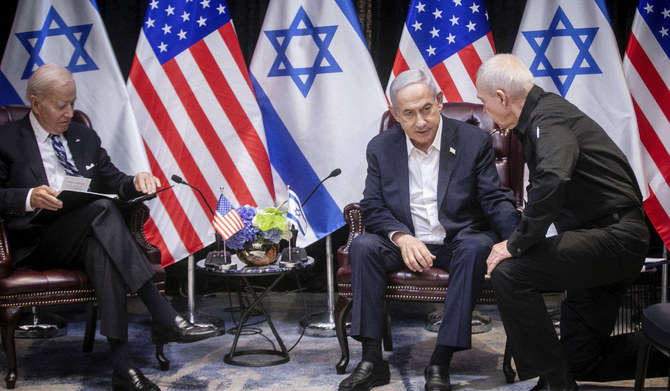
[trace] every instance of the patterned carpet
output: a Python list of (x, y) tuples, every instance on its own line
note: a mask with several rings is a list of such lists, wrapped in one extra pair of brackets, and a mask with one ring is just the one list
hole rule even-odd
[[(299, 322), (305, 315), (327, 310), (327, 299), (324, 293), (306, 293), (304, 307), (302, 297), (298, 292), (272, 292), (263, 302), (290, 353), (290, 362), (280, 365), (264, 367), (242, 367), (223, 363), (223, 356), (230, 351), (234, 337), (229, 334), (191, 344), (169, 344), (164, 352), (172, 362), (168, 371), (160, 371), (151, 345), (149, 317), (138, 299), (129, 300), (131, 345), (135, 361), (145, 374), (165, 390), (335, 390), (345, 375), (337, 375), (334, 366), (341, 356), (336, 338), (301, 337)], [(69, 320), (64, 335), (47, 339), (17, 339), (19, 374), (17, 390), (111, 390), (111, 368), (106, 340), (97, 334), (93, 352), (81, 353), (81, 347), (84, 325), (82, 307), (57, 307), (55, 312)], [(391, 367), (391, 383), (375, 390), (423, 390), (423, 369), (430, 358), (435, 342), (435, 334), (424, 329), (426, 315), (437, 308), (433, 305), (394, 304), (392, 308), (394, 351), (384, 353)], [(536, 381), (506, 383), (501, 368), (505, 339), (495, 305), (477, 307), (479, 311), (490, 316), (493, 321), (491, 331), (473, 335), (473, 349), (455, 354), (451, 370), (451, 380), (455, 390), (529, 390)], [(196, 298), (196, 311), (210, 314), (225, 320), (227, 328), (232, 328), (239, 318), (238, 297), (224, 292)], [(256, 323), (239, 338), (238, 349), (271, 349), (277, 345), (267, 324), (254, 315), (247, 324)], [(602, 384), (580, 384), (581, 390), (632, 390), (632, 381)], [(360, 359), (360, 345), (350, 339), (352, 354), (347, 375)], [(647, 380), (647, 389), (665, 388), (665, 379)], [(186, 301), (183, 297), (170, 298), (177, 309), (186, 310)], [(6, 358), (0, 354), (0, 368), (7, 368)]]

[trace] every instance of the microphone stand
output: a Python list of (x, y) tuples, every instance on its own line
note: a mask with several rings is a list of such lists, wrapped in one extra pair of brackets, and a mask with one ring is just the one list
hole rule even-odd
[[(194, 254), (188, 254), (187, 263), (188, 270), (187, 273), (187, 296), (188, 310), (180, 315), (188, 319), (192, 324), (207, 325), (212, 325), (217, 329), (219, 334), (225, 334), (225, 322), (223, 319), (204, 313), (195, 311), (195, 267), (196, 269)], [(205, 203), (212, 215), (214, 215), (214, 213), (201, 191), (195, 187), (189, 184), (180, 177), (174, 174), (171, 179), (177, 183), (186, 185), (197, 191), (200, 196)]]
[[(327, 311), (314, 313), (303, 318), (300, 323), (304, 330), (304, 335), (315, 337), (332, 337), (336, 336), (336, 332), (334, 316), (335, 288), (333, 265), (332, 242), (331, 234), (326, 235), (326, 251), (327, 295), (328, 307)], [(339, 175), (341, 171), (339, 168), (332, 171), (330, 175), (322, 180), (306, 199), (302, 206), (307, 202), (318, 188), (325, 180)]]

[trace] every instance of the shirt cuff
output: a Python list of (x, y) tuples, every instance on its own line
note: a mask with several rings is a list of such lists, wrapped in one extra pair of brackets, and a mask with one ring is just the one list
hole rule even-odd
[(30, 188), (32, 189), (29, 189), (25, 203), (25, 211), (27, 212), (31, 212), (35, 210), (31, 205), (30, 201), (32, 193), (34, 189), (35, 188)]

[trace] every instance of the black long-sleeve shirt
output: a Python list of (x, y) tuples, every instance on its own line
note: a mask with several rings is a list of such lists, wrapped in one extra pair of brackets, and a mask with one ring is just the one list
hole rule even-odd
[(558, 233), (582, 227), (588, 222), (629, 208), (641, 206), (642, 198), (635, 176), (626, 157), (599, 125), (573, 105), (558, 95), (547, 92), (535, 85), (529, 93), (519, 118), (519, 123), (514, 130), (524, 146), (524, 157), (529, 169), (528, 203), (525, 207), (520, 225), (508, 240), (507, 247), (512, 256), (520, 255), (544, 237), (550, 224), (555, 223)]

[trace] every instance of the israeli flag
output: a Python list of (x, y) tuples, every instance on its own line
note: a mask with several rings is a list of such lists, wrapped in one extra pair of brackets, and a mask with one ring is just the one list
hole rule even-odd
[(315, 189), (322, 178), (326, 178), (334, 169), (340, 168), (342, 174), (325, 182), (303, 206), (309, 227), (299, 242), (303, 246), (323, 237), (344, 225), (342, 210), (348, 203), (361, 201), (366, 171), (365, 149), (368, 142), (378, 132), (381, 116), (387, 108), (386, 99), (360, 27), (355, 8), (350, 0), (325, 0), (321, 1), (271, 0), (264, 21), (251, 63), (252, 83), (262, 112), (270, 160), (276, 175), (275, 186), (278, 200), (286, 196), (286, 185), (303, 199)]
[(286, 217), (291, 224), (303, 235), (305, 235), (305, 232), (308, 226), (302, 206), (300, 200), (296, 194), (292, 190), (288, 190), (288, 206), (287, 213)]
[(643, 182), (642, 156), (637, 122), (628, 88), (624, 76), (621, 57), (611, 25), (604, 0), (558, 0), (554, 1), (527, 1), (513, 51), (529, 67), (535, 78), (535, 83), (547, 91), (558, 93), (575, 105), (599, 124), (626, 155), (636, 175), (643, 194), (649, 193)]
[[(149, 171), (149, 165), (134, 115), (129, 102), (128, 93), (96, 4), (94, 0), (21, 0), (18, 4), (14, 20), (0, 68), (16, 95), (24, 99), (28, 79), (39, 66), (49, 63), (65, 66), (72, 74), (77, 85), (77, 101), (74, 108), (84, 111), (90, 118), (94, 127), (102, 141), (102, 146), (106, 149), (115, 165), (121, 170), (132, 175), (140, 171)], [(3, 89), (3, 102), (9, 90)], [(27, 101), (16, 102), (30, 105)]]

